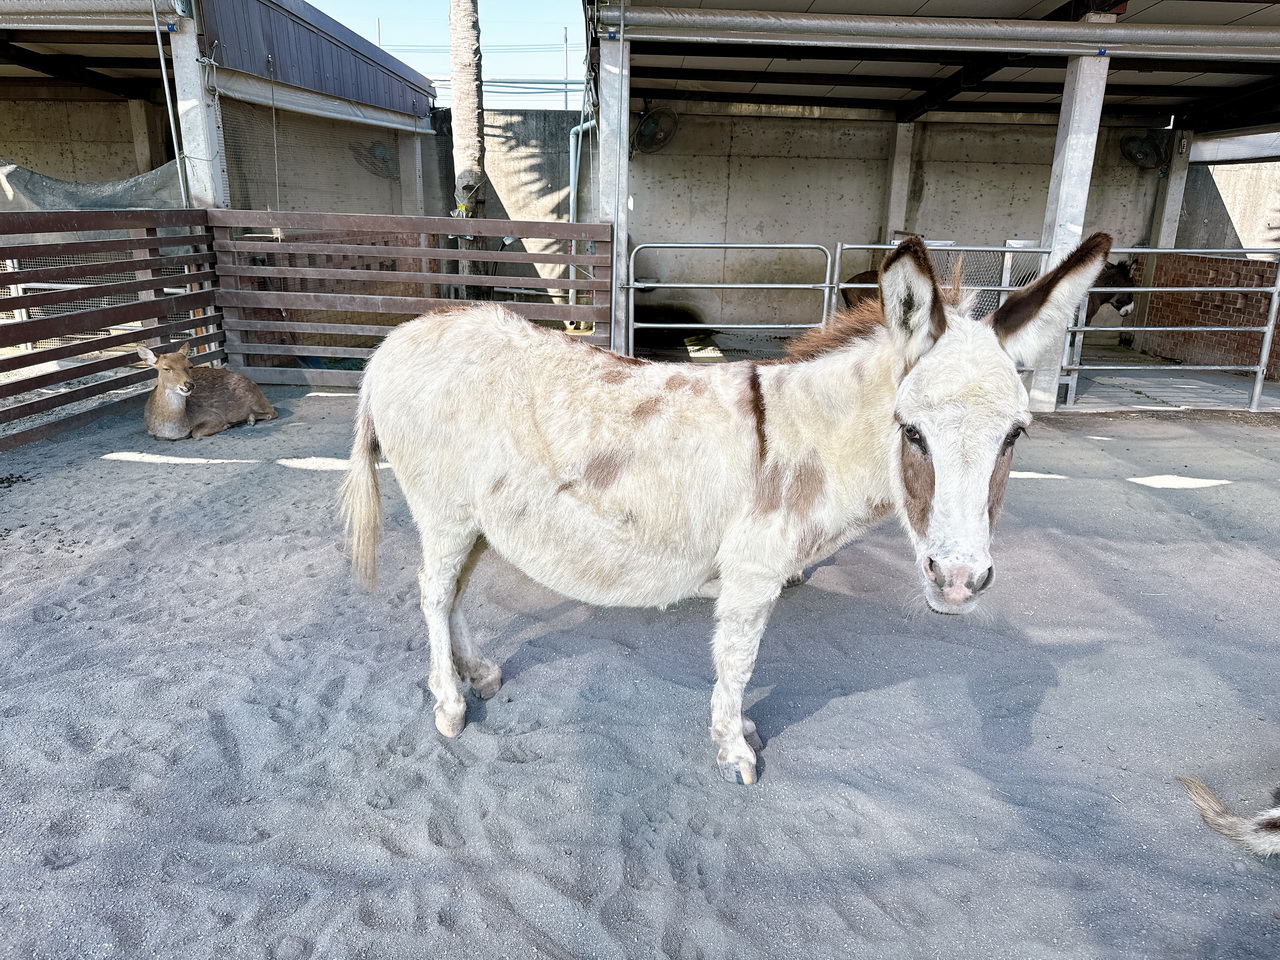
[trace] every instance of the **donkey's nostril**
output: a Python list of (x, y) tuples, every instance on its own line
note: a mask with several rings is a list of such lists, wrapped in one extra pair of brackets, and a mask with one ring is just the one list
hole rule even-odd
[(927, 557), (925, 563), (925, 571), (930, 580), (936, 583), (940, 581), (940, 572), (936, 563), (932, 557)]
[(994, 566), (990, 566), (985, 573), (985, 574), (973, 589), (975, 595), (987, 589), (993, 581), (994, 577)]

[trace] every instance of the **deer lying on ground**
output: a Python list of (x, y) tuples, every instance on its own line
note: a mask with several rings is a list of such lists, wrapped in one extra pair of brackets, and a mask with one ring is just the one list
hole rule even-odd
[(1249, 851), (1263, 858), (1280, 853), (1280, 806), (1269, 808), (1247, 818), (1232, 814), (1216, 794), (1204, 783), (1194, 778), (1178, 776), (1178, 780), (1186, 789), (1202, 818), (1210, 828), (1223, 835), (1238, 842)]
[(228, 370), (192, 365), (189, 359), (189, 344), (185, 343), (176, 351), (159, 354), (140, 344), (138, 348), (139, 357), (158, 371), (157, 383), (146, 404), (145, 423), (148, 433), (160, 439), (204, 438), (243, 422), (253, 425), (256, 421), (274, 419), (277, 413), (256, 384), (245, 376)]

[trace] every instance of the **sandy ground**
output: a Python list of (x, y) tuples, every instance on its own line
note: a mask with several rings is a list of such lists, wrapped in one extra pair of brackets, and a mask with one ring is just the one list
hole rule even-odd
[[(146, 436), (139, 412), (0, 455), (0, 958), (714, 958), (1274, 958), (1280, 955), (1280, 863), (1256, 860), (1201, 825), (1173, 775), (1197, 774), (1242, 812), (1266, 806), (1280, 779), (1276, 582), (1280, 582), (1280, 428), (1268, 418), (1091, 416), (1043, 420), (1020, 446), (1014, 479), (996, 548), (998, 576), (982, 611), (962, 620), (920, 612), (905, 535), (890, 524), (816, 568), (777, 605), (746, 703), (767, 742), (760, 785), (736, 788), (719, 780), (707, 731), (711, 603), (691, 600), (668, 611), (591, 609), (544, 590), (495, 558), (483, 563), (470, 602), (471, 621), (507, 679), (494, 701), (469, 703), (469, 726), (457, 741), (439, 739), (431, 724), (416, 596), (414, 531), (392, 482), (378, 593), (362, 594), (348, 579), (333, 507), (354, 404), (352, 394), (268, 387), (282, 419), (200, 441), (165, 443)], [(1130, 481), (1158, 475), (1232, 481), (1211, 487), (1151, 487)]]

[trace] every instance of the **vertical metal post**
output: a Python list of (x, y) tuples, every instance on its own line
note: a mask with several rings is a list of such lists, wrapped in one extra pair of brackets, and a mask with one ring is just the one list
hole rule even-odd
[(600, 42), (599, 122), (600, 164), (599, 208), (602, 220), (612, 223), (614, 228), (611, 303), (610, 346), (614, 350), (628, 355), (632, 353), (631, 313), (627, 287), (630, 282), (628, 267), (629, 236), (628, 229), (630, 198), (628, 171), (630, 76), (630, 50), (621, 25), (616, 32), (610, 30)]
[[(1041, 242), (1041, 246), (1050, 248), (1048, 267), (1057, 263), (1081, 241), (1109, 63), (1109, 58), (1101, 53), (1097, 56), (1073, 58), (1068, 66)], [(1068, 319), (1052, 342), (1035, 362), (1030, 393), (1032, 411), (1052, 411), (1056, 405)]]
[(1259, 411), (1267, 366), (1276, 329), (1278, 309), (1280, 305), (1280, 262), (1277, 262), (1275, 275), (1271, 288), (1266, 330), (1263, 335), (1258, 364), (1250, 397), (1249, 410), (1255, 412)]
[(401, 198), (401, 212), (406, 215), (417, 216), (425, 216), (423, 181), (422, 136), (416, 132), (411, 133), (402, 130), (397, 133), (399, 157), (399, 167)]

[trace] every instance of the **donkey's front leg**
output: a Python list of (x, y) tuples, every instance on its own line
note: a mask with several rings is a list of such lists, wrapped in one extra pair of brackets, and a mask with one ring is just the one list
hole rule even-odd
[(722, 776), (729, 781), (749, 785), (757, 782), (756, 752), (762, 745), (753, 722), (743, 714), (742, 706), (745, 687), (753, 670), (761, 638), (780, 586), (775, 586), (765, 599), (749, 596), (727, 586), (717, 605), (717, 625), (713, 641), (713, 654), (717, 678), (711, 700), (711, 735), (719, 747), (717, 760)]

